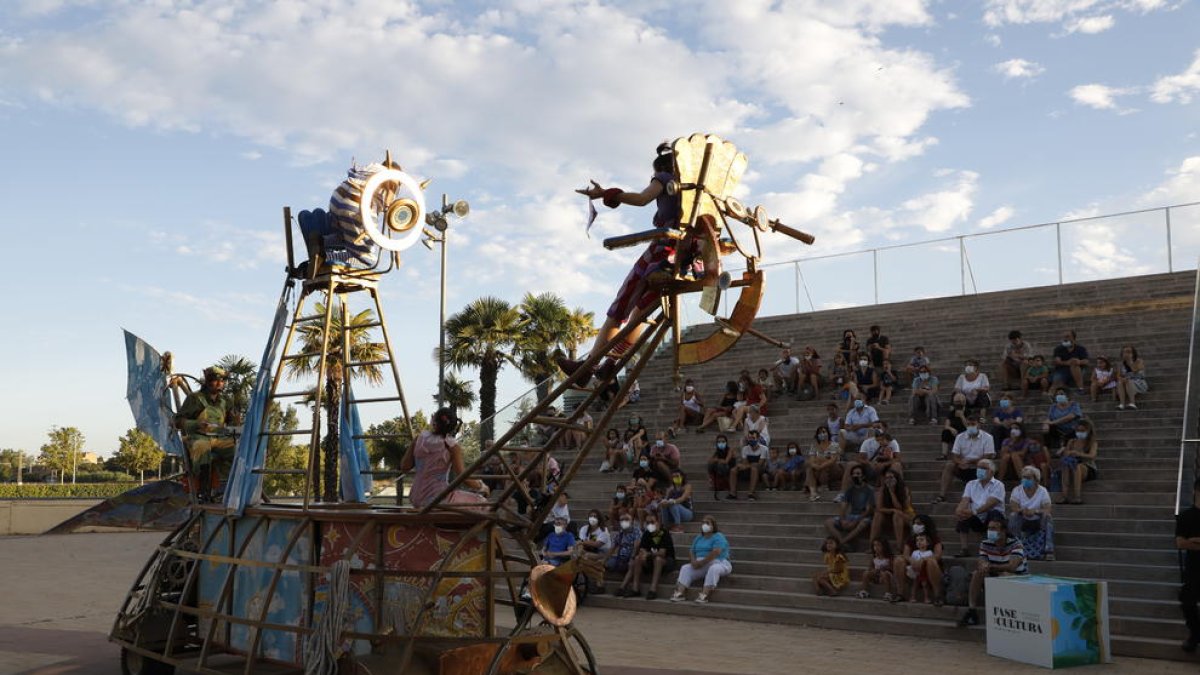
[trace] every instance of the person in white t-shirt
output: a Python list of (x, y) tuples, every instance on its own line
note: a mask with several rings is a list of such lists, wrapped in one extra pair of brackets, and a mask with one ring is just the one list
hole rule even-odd
[(941, 477), (940, 494), (935, 497), (934, 504), (944, 502), (948, 493), (951, 480), (956, 477), (965, 482), (971, 481), (976, 477), (975, 472), (977, 462), (982, 459), (990, 459), (995, 457), (994, 438), (987, 432), (982, 430), (983, 420), (979, 414), (967, 416), (967, 428), (956, 436)]
[(1055, 559), (1053, 539), (1052, 503), (1050, 495), (1046, 488), (1041, 485), (1041, 472), (1036, 466), (1025, 466), (1021, 472), (1021, 484), (1012, 490), (1008, 504), (1009, 517), (1008, 526), (1009, 532), (1022, 540), (1027, 559), (1041, 559), (1053, 561)]
[(839, 444), (844, 450), (848, 450), (853, 446), (858, 446), (868, 438), (868, 428), (876, 426), (879, 421), (878, 415), (875, 408), (866, 404), (865, 397), (862, 393), (857, 393), (854, 398), (852, 406), (845, 415), (844, 423), (839, 432), (840, 440)]
[(961, 500), (956, 510), (956, 530), (959, 534), (961, 548), (960, 555), (964, 557), (968, 556), (968, 534), (973, 531), (980, 534), (984, 533), (988, 528), (989, 518), (1004, 518), (1005, 491), (1004, 484), (994, 478), (994, 465), (990, 459), (980, 459), (976, 464), (976, 478), (967, 483)]
[(770, 370), (772, 379), (777, 390), (793, 393), (797, 390), (799, 379), (799, 373), (800, 359), (793, 356), (790, 349), (786, 348), (782, 350), (781, 358), (774, 363)]

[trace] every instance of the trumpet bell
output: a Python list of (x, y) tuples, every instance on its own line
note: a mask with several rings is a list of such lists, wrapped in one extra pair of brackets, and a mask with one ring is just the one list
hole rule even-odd
[(464, 218), (469, 214), (470, 210), (469, 203), (465, 200), (456, 200), (452, 207), (452, 211), (457, 218)]
[(415, 201), (410, 199), (396, 199), (388, 207), (385, 214), (385, 222), (392, 231), (402, 233), (417, 225), (418, 221), (418, 207)]
[(578, 571), (575, 561), (568, 561), (556, 567), (545, 564), (534, 567), (530, 574), (529, 588), (533, 605), (548, 623), (559, 627), (570, 625), (576, 612), (577, 602), (572, 583)]

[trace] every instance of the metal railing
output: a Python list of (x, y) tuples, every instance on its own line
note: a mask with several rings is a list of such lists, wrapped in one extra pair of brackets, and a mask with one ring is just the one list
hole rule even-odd
[(1198, 336), (1200, 338), (1200, 270), (1198, 270), (1193, 300), (1192, 320), (1189, 327), (1190, 335), (1183, 407), (1183, 421), (1181, 433), (1175, 512), (1177, 516), (1182, 509), (1191, 504), (1191, 500), (1193, 493), (1192, 486), (1197, 476), (1200, 476), (1200, 412), (1194, 408), (1193, 401), (1200, 397), (1193, 397), (1193, 387), (1200, 388), (1200, 361), (1197, 357)]
[[(768, 277), (769, 289), (760, 316), (875, 304), (1104, 279), (1189, 269), (1200, 254), (1200, 201), (1161, 207), (1070, 219), (796, 259), (760, 265)], [(686, 319), (707, 323), (710, 319), (690, 306)], [(1189, 265), (1177, 268), (1178, 260), (1187, 260)], [(781, 286), (792, 290), (792, 294), (778, 292)]]

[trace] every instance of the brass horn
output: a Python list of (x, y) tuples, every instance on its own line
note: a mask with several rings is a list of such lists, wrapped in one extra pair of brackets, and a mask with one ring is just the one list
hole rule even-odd
[(581, 573), (594, 578), (602, 574), (602, 570), (596, 569), (601, 563), (577, 557), (567, 561), (556, 567), (548, 564), (537, 565), (530, 573), (529, 589), (534, 607), (552, 625), (562, 627), (570, 624), (576, 612), (577, 602), (573, 586), (573, 582), (577, 574)]

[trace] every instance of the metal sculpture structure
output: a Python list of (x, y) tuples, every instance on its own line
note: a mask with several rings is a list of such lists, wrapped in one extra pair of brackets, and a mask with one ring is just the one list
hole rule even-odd
[[(354, 170), (332, 196), (329, 211), (304, 211), (297, 218), (309, 259), (297, 266), (292, 259), (292, 217), (285, 208), (289, 261), (287, 277), (223, 503), (195, 504), (186, 523), (167, 537), (143, 569), (116, 618), (110, 638), (121, 646), (124, 672), (154, 675), (180, 668), (203, 673), (335, 673), (394, 674), (597, 673), (593, 653), (572, 622), (578, 602), (572, 585), (578, 576), (602, 573), (582, 558), (555, 567), (540, 565), (533, 538), (553, 503), (577, 473), (619, 406), (608, 405), (591, 429), (578, 422), (584, 411), (615, 389), (617, 402), (624, 399), (654, 350), (673, 332), (675, 368), (716, 358), (749, 332), (763, 294), (760, 233), (773, 230), (811, 243), (811, 238), (768, 218), (761, 207), (748, 212), (732, 195), (746, 166), (746, 157), (723, 139), (699, 134), (675, 140), (672, 190), (682, 197), (683, 219), (668, 237), (705, 237), (703, 278), (689, 280), (678, 267), (656, 282), (662, 303), (637, 312), (605, 346), (515, 423), (429, 503), (420, 509), (369, 503), (367, 484), (376, 473), (363, 461), (365, 435), (357, 423), (357, 405), (396, 402), (406, 420), (408, 411), (378, 292), (380, 276), (400, 263), (399, 252), (418, 241), (423, 226), (446, 213), (425, 214), (424, 186), (391, 161)], [(740, 296), (729, 317), (717, 317), (717, 330), (702, 339), (680, 343), (679, 298), (686, 293), (702, 293), (702, 306), (715, 315), (722, 292), (739, 287)], [(269, 469), (265, 451), (272, 435), (308, 436), (308, 464), (306, 469)], [(273, 402), (306, 396), (313, 406), (312, 426), (292, 432), (271, 430), (266, 423)], [(530, 485), (565, 432), (583, 432), (586, 440), (553, 485)], [(454, 503), (452, 493), (494, 459), (502, 473), (488, 478), (505, 484), (480, 504)], [(382, 366), (392, 375), (395, 395), (356, 399), (350, 384), (353, 369)], [(261, 503), (262, 478), (275, 473), (303, 479), (301, 500)], [(386, 357), (356, 362), (351, 345), (351, 331), (379, 329)], [(303, 360), (317, 379), (311, 388), (280, 391), (286, 364)], [(368, 295), (377, 320), (354, 324), (346, 305), (358, 296)], [(736, 281), (720, 273), (720, 257), (736, 253), (744, 257), (747, 271)], [(619, 366), (591, 386), (583, 376), (607, 355)], [(606, 240), (608, 249), (632, 245), (663, 234), (661, 230)], [(584, 399), (563, 417), (550, 411), (570, 390)], [(541, 445), (520, 445), (532, 424), (552, 430)], [(629, 350), (608, 354), (642, 323), (648, 325)], [(308, 331), (309, 352), (294, 347), (296, 331)], [(513, 622), (498, 621), (497, 606), (512, 606)], [(322, 310), (306, 315), (303, 308), (316, 297), (324, 300)], [(734, 234), (736, 223), (749, 225), (750, 236)], [(628, 377), (618, 385), (617, 372), (632, 363)], [(513, 502), (532, 505), (529, 514)], [(290, 312), (293, 288), (300, 288)]]

